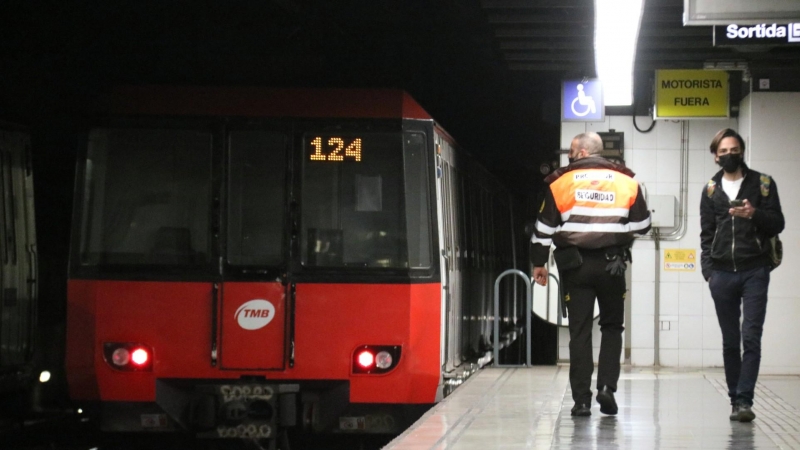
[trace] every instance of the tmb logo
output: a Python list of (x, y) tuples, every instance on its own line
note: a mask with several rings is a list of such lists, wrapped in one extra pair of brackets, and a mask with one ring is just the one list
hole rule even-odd
[(262, 328), (271, 322), (275, 315), (275, 306), (270, 302), (263, 299), (255, 299), (247, 302), (240, 306), (235, 313), (235, 317), (239, 325), (246, 330), (256, 330)]

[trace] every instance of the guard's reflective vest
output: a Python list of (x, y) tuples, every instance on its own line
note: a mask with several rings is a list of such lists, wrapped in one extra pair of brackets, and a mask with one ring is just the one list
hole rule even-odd
[(615, 246), (629, 246), (633, 240), (633, 233), (645, 234), (651, 227), (650, 214), (638, 183), (633, 177), (633, 173), (625, 168), (600, 157), (587, 157), (579, 160), (554, 174), (540, 209), (532, 238), (533, 248), (532, 260), (535, 266), (543, 266), (548, 258), (550, 244), (560, 247), (576, 246), (585, 249), (600, 249)]

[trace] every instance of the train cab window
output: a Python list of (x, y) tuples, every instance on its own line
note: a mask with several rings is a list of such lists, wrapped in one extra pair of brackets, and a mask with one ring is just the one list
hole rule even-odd
[(287, 139), (283, 134), (260, 131), (233, 131), (229, 136), (228, 195), (227, 259), (229, 264), (240, 266), (262, 265), (275, 266), (282, 264), (285, 220), (285, 180)]
[(85, 265), (197, 265), (210, 262), (210, 243), (209, 234), (212, 133), (193, 130), (157, 129), (96, 129), (90, 132), (82, 200), (81, 263)]
[[(424, 194), (427, 209), (427, 188), (421, 186), (424, 176), (417, 173), (425, 167), (423, 148), (414, 137), (408, 145), (402, 133), (331, 134), (307, 132), (303, 138), (303, 161), (301, 215), (301, 261), (307, 267), (379, 268), (407, 268), (419, 265), (421, 261), (429, 263), (430, 256), (420, 256), (421, 248), (429, 247), (429, 237), (421, 235), (419, 222), (427, 219), (427, 211), (421, 212), (419, 196)], [(416, 247), (410, 251), (408, 230), (415, 240), (412, 245)], [(408, 214), (409, 197), (413, 197), (413, 212)]]

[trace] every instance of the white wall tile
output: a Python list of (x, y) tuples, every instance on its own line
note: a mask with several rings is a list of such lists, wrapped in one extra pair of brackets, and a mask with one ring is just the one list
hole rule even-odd
[(689, 149), (701, 149), (710, 155), (709, 146), (712, 139), (719, 130), (725, 128), (731, 128), (738, 129), (735, 118), (733, 124), (727, 119), (721, 119), (719, 120), (694, 120), (689, 122)]
[(631, 303), (631, 314), (635, 316), (636, 315), (647, 314), (654, 315), (655, 283), (651, 281), (632, 281), (631, 284), (629, 300)]
[(586, 132), (586, 124), (583, 122), (561, 122), (561, 143), (560, 145), (562, 149), (569, 149), (573, 138), (577, 135)]
[(670, 320), (669, 322), (670, 330), (660, 329), (659, 334), (659, 349), (678, 349), (680, 345), (679, 342), (679, 328), (680, 324), (678, 320)]
[(702, 316), (702, 283), (680, 283), (679, 287), (680, 307), (680, 315)]
[(586, 131), (601, 132), (607, 132), (609, 129), (609, 124), (610, 116), (606, 116), (604, 121), (598, 122), (586, 122)]
[[(633, 148), (640, 149), (654, 149), (658, 148), (657, 144), (658, 142), (656, 129), (662, 124), (662, 121), (658, 121), (658, 122), (651, 132), (646, 133), (642, 133), (636, 132), (633, 136)], [(637, 118), (637, 123), (645, 123), (650, 124), (650, 120), (646, 119), (646, 121), (639, 122), (638, 117)], [(643, 129), (641, 125), (639, 129)]]
[(654, 339), (655, 341), (654, 330), (655, 326), (654, 321), (654, 317), (652, 314), (648, 315), (644, 314), (640, 315), (636, 314), (632, 315), (630, 327), (631, 331), (631, 348), (654, 348)]
[[(708, 182), (708, 178), (705, 171), (705, 160), (710, 158), (710, 152), (699, 150), (690, 150), (688, 153), (688, 174), (690, 183), (700, 183), (704, 185)], [(697, 194), (699, 197), (699, 188)]]
[[(655, 251), (648, 249), (639, 249), (637, 245), (635, 245), (632, 250), (631, 276), (632, 280), (639, 281), (655, 281), (655, 271), (654, 267), (655, 261)], [(636, 244), (638, 244), (642, 241), (637, 241)]]
[(631, 151), (631, 161), (627, 163), (628, 167), (635, 173), (635, 179), (639, 182), (648, 185), (657, 181), (658, 166), (657, 165), (655, 150), (651, 149), (642, 149), (635, 146)]
[(691, 249), (695, 250), (696, 262), (696, 266), (699, 271), (700, 261), (700, 220), (699, 216), (689, 216), (686, 225), (686, 232), (683, 238), (680, 242), (680, 248), (685, 249)]
[(716, 367), (724, 367), (724, 363), (721, 349), (713, 350), (703, 349), (703, 367), (709, 368)]
[(632, 121), (631, 116), (609, 116), (609, 130), (614, 129), (615, 131), (624, 133), (624, 148), (628, 149), (632, 148), (633, 142), (633, 137), (635, 130)]
[(668, 367), (679, 367), (679, 349), (664, 349), (662, 348), (659, 353), (659, 361), (661, 366)]
[(703, 367), (703, 351), (700, 349), (683, 349), (683, 348), (679, 350), (679, 367)]
[(669, 315), (678, 316), (680, 312), (679, 283), (661, 283), (659, 291), (660, 292), (659, 303), (660, 316)]
[(668, 120), (664, 121), (659, 121), (654, 130), (657, 136), (657, 148), (662, 149), (679, 149), (681, 146), (681, 121), (675, 121)]
[(631, 353), (631, 364), (635, 366), (643, 366), (647, 367), (649, 366), (653, 366), (654, 360), (654, 352), (653, 348), (647, 349), (632, 348)]
[(706, 195), (705, 190), (707, 185), (704, 181), (703, 183), (689, 183), (687, 194), (687, 203), (688, 205), (687, 209), (688, 217), (690, 218), (689, 222), (694, 224), (697, 228), (697, 234), (699, 234), (700, 214), (700, 202), (703, 195)]
[(660, 262), (661, 269), (660, 272), (660, 283), (679, 283), (680, 279), (680, 271), (666, 270), (664, 268), (664, 249), (671, 249), (680, 248), (678, 243), (673, 241), (668, 241), (666, 242), (662, 242), (662, 248), (660, 252), (661, 257)]
[(660, 149), (656, 151), (656, 162), (658, 169), (656, 181), (660, 183), (679, 183), (680, 179), (680, 151), (677, 149)]
[(703, 318), (700, 316), (680, 316), (679, 333), (680, 333), (679, 342), (679, 348), (684, 349), (701, 349), (703, 344)]

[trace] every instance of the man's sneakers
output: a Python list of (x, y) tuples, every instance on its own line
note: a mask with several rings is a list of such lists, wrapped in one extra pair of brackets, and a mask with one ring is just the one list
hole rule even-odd
[(591, 415), (591, 408), (589, 404), (585, 403), (576, 403), (573, 407), (571, 411), (571, 416), (576, 416), (583, 417)]
[(732, 405), (732, 410), (729, 419), (732, 421), (746, 422), (750, 422), (754, 420), (756, 416), (752, 410), (752, 406), (741, 402), (738, 402)]
[(618, 409), (617, 404), (615, 400), (613, 391), (605, 386), (599, 390), (596, 398), (600, 406), (600, 412), (604, 414), (611, 415), (615, 415), (618, 413)]
[(756, 416), (752, 410), (752, 406), (745, 404), (738, 404), (738, 422), (750, 422), (754, 420)]
[(740, 407), (738, 403), (736, 403), (732, 405), (732, 409), (731, 413), (729, 417), (730, 421), (738, 421), (739, 419), (739, 415)]

